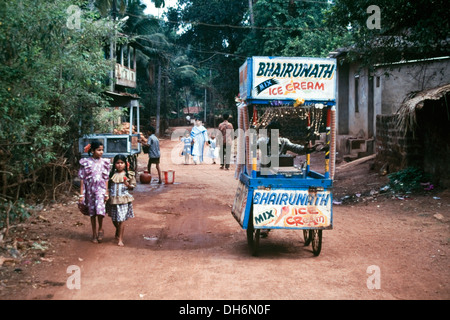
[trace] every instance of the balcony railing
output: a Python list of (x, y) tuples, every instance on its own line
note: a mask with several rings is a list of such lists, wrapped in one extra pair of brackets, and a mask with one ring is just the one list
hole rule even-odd
[(115, 74), (116, 84), (122, 86), (134, 88), (136, 88), (136, 70), (130, 68), (116, 62), (115, 67)]

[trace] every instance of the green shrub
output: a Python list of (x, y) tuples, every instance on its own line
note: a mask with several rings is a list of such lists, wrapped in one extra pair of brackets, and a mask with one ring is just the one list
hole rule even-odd
[(392, 190), (398, 192), (411, 192), (416, 191), (423, 190), (421, 183), (429, 181), (430, 178), (428, 174), (424, 173), (423, 170), (416, 167), (410, 167), (388, 175), (389, 180), (390, 180), (389, 184)]
[(6, 215), (9, 211), (9, 224), (13, 224), (18, 222), (22, 222), (29, 218), (30, 216), (29, 208), (27, 207), (22, 199), (19, 199), (16, 203), (8, 202), (4, 202), (0, 203), (0, 229), (6, 226)]

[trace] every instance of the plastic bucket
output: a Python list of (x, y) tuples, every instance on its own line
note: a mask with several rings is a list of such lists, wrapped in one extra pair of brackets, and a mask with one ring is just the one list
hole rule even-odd
[(175, 171), (173, 170), (169, 170), (167, 171), (163, 171), (165, 182), (165, 184), (173, 184), (175, 179)]

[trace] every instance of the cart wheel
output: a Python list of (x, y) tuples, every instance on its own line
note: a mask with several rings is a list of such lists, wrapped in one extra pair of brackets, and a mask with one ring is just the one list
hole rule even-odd
[(317, 256), (320, 254), (322, 243), (322, 230), (318, 229), (312, 229), (310, 234), (312, 246), (313, 253), (316, 257)]
[(303, 230), (304, 241), (304, 245), (307, 246), (310, 244), (311, 240), (311, 230)]
[(260, 237), (260, 229), (254, 229), (253, 226), (248, 226), (247, 231), (247, 239), (248, 245), (253, 256), (257, 256), (258, 254), (259, 243)]

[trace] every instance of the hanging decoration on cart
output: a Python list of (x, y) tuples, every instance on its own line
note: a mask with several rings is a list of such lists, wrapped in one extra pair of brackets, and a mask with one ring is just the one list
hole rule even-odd
[[(255, 115), (253, 115), (252, 123), (255, 129), (265, 128), (269, 123), (275, 120), (281, 125), (280, 135), (289, 139), (297, 143), (304, 144), (311, 138), (311, 140), (316, 140), (320, 139), (320, 133), (325, 131), (326, 114), (321, 103), (312, 106), (296, 108), (288, 107), (270, 107), (264, 108), (264, 113), (258, 117), (257, 121), (254, 120)], [(311, 129), (307, 128), (308, 117), (310, 117), (311, 125)]]

